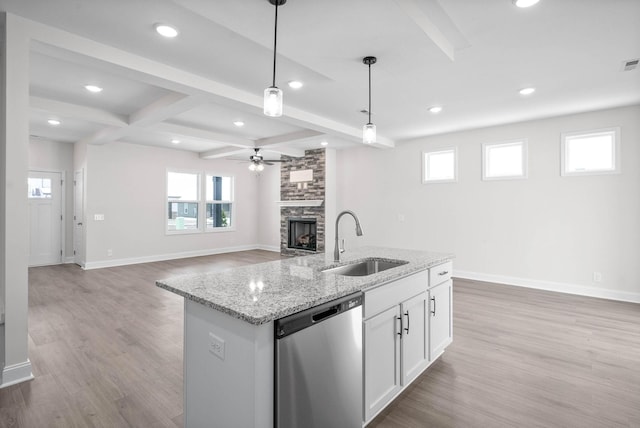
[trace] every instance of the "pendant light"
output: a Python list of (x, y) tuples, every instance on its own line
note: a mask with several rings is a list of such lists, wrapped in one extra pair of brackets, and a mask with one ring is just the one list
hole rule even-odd
[(278, 117), (282, 116), (283, 104), (283, 92), (275, 85), (276, 71), (276, 58), (277, 36), (277, 29), (278, 7), (285, 4), (287, 0), (267, 0), (273, 5), (275, 5), (275, 17), (274, 38), (273, 61), (273, 76), (272, 85), (264, 90), (264, 114), (271, 117)]
[(363, 64), (368, 65), (369, 71), (369, 93), (368, 91), (369, 98), (368, 117), (369, 119), (367, 124), (363, 128), (363, 144), (371, 144), (376, 142), (376, 127), (371, 121), (371, 65), (377, 63), (377, 58), (372, 56), (368, 56), (363, 59)]

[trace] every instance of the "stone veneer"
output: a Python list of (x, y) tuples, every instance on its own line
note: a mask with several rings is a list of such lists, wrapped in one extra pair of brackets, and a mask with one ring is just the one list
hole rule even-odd
[[(293, 206), (281, 207), (281, 240), (280, 247), (282, 255), (305, 255), (325, 252), (325, 208), (324, 203), (318, 207), (309, 207)], [(301, 158), (283, 156), (280, 158), (286, 162), (281, 162), (281, 200), (325, 200), (326, 181), (325, 183), (326, 165), (325, 149), (305, 150), (305, 156)], [(288, 231), (288, 218), (315, 218), (317, 222), (316, 238), (318, 250), (314, 251), (288, 248), (288, 241), (287, 237)], [(307, 189), (298, 189), (298, 183), (290, 183), (290, 171), (304, 170), (313, 169), (313, 181), (307, 183)]]

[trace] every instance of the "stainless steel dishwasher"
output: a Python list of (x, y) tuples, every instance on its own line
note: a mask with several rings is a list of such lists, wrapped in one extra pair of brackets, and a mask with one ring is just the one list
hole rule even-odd
[(356, 293), (280, 319), (275, 322), (275, 390), (275, 428), (361, 428), (363, 407), (362, 358), (362, 293)]

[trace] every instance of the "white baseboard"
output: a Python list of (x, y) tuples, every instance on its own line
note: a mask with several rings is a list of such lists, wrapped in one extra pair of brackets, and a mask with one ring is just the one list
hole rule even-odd
[(66, 257), (63, 263), (66, 264), (71, 264), (75, 263), (75, 257), (71, 256), (73, 257)]
[(0, 385), (0, 389), (23, 382), (28, 381), (33, 379), (32, 368), (30, 361), (28, 359), (24, 362), (4, 367), (2, 374), (2, 382)]
[(454, 269), (454, 277), (458, 278), (497, 283), (563, 293), (615, 300), (637, 303), (640, 303), (640, 293), (613, 290), (581, 285), (540, 280), (474, 272), (462, 271)]
[(83, 269), (87, 270), (101, 268), (112, 267), (136, 264), (170, 260), (193, 257), (203, 256), (258, 249), (270, 250), (271, 247), (252, 245), (247, 245), (243, 246), (229, 247), (222, 248), (191, 251), (176, 253), (129, 258), (105, 260), (85, 263)]

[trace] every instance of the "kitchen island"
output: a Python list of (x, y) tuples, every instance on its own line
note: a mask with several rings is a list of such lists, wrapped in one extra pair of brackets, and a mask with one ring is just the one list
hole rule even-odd
[[(273, 413), (274, 321), (286, 316), (359, 291), (365, 291), (365, 312), (367, 312), (367, 292), (383, 287), (398, 280), (446, 263), (454, 257), (450, 254), (376, 247), (367, 247), (345, 253), (339, 263), (333, 262), (333, 256), (322, 254), (286, 259), (204, 274), (185, 275), (157, 281), (158, 286), (185, 297), (184, 372), (184, 414), (186, 427), (210, 426), (231, 427), (273, 427)], [(367, 258), (386, 260), (400, 260), (406, 263), (385, 271), (365, 276), (347, 276), (323, 272), (335, 266), (353, 263)], [(447, 272), (450, 279), (450, 267)]]

